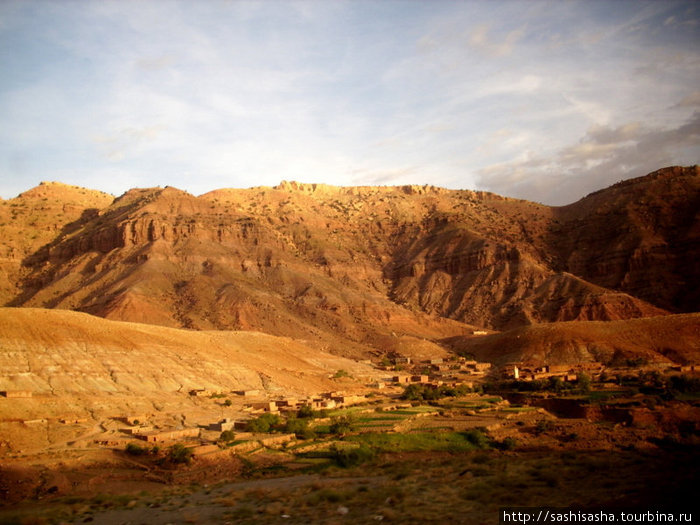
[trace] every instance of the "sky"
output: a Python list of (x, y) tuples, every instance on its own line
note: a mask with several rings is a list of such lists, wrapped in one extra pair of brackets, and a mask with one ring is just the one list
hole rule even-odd
[(0, 0), (0, 198), (11, 198), (43, 181), (58, 181), (119, 195), (133, 187), (174, 186), (197, 195), (216, 189), (273, 186), (284, 180), (345, 185), (429, 184), (455, 189), (478, 189), (552, 205), (564, 205), (623, 179), (640, 176), (665, 166), (697, 164), (700, 156), (700, 2), (609, 0), (562, 1), (352, 0), (266, 1), (186, 0), (61, 1)]

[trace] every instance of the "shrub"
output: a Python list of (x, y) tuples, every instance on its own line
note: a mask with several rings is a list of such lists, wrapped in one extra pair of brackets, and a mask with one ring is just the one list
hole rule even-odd
[(248, 422), (248, 430), (252, 432), (265, 433), (273, 431), (275, 426), (280, 425), (280, 418), (278, 415), (272, 414), (267, 413), (260, 416), (259, 417)]
[(227, 431), (223, 431), (220, 435), (219, 440), (223, 442), (230, 442), (235, 441), (235, 433), (231, 430), (225, 430)]
[(193, 454), (191, 449), (180, 443), (177, 443), (168, 448), (167, 460), (174, 464), (188, 464), (191, 462)]
[(542, 419), (537, 422), (535, 428), (536, 433), (538, 434), (552, 430), (554, 426), (552, 422), (548, 420)]
[(334, 375), (333, 377), (337, 379), (345, 377), (350, 377), (350, 375), (347, 371), (343, 369), (339, 369)]
[(479, 429), (471, 429), (464, 432), (464, 437), (466, 440), (477, 448), (483, 449), (488, 448), (489, 444), (489, 439), (483, 431)]
[(496, 442), (496, 447), (501, 450), (514, 450), (517, 446), (517, 442), (515, 438), (511, 437), (505, 437), (501, 442), (497, 443)]
[(308, 419), (300, 419), (293, 417), (289, 417), (285, 425), (285, 431), (290, 433), (294, 433), (297, 438), (304, 439), (311, 439), (315, 437), (315, 432), (308, 427)]
[(333, 417), (329, 429), (330, 433), (340, 435), (345, 434), (354, 430), (355, 423), (355, 419), (352, 415), (348, 414), (349, 415)]
[(362, 444), (359, 448), (341, 448), (333, 447), (331, 450), (332, 458), (338, 466), (345, 468), (353, 467), (361, 464), (373, 459), (375, 456), (375, 452), (370, 448)]
[(125, 452), (130, 455), (139, 456), (148, 454), (149, 450), (146, 448), (134, 443), (128, 443), (125, 448)]

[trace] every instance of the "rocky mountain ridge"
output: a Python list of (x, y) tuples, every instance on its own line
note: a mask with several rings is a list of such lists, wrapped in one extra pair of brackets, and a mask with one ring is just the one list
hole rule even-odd
[[(196, 197), (172, 187), (131, 190), (116, 199), (90, 190), (66, 190), (65, 185), (46, 184), (0, 204), (3, 268), (8, 281), (1, 291), (6, 305), (80, 310), (107, 318), (202, 330), (254, 330), (300, 339), (332, 352), (359, 357), (374, 349), (392, 349), (400, 338), (426, 342), (469, 334), (477, 327), (500, 330), (553, 321), (626, 319), (700, 310), (698, 255), (700, 251), (700, 173), (696, 167), (671, 167), (598, 191), (571, 205), (557, 208), (488, 193), (423, 186), (379, 187), (345, 187), (285, 182), (274, 188), (221, 189)], [(84, 191), (82, 205), (68, 204), (66, 194)], [(73, 210), (60, 217), (48, 208)]]

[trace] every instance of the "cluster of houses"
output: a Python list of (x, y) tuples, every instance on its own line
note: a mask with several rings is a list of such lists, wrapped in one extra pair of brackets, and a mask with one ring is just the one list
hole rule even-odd
[(523, 381), (532, 381), (556, 377), (560, 378), (564, 381), (570, 382), (577, 381), (578, 377), (581, 373), (586, 373), (589, 377), (598, 378), (605, 368), (604, 364), (597, 362), (592, 362), (582, 363), (575, 365), (539, 365), (531, 363), (518, 362), (516, 363), (507, 363), (501, 370), (501, 377), (508, 379), (513, 379)]
[(407, 385), (413, 383), (418, 383), (435, 386), (456, 386), (465, 385), (471, 387), (475, 379), (482, 377), (488, 373), (491, 367), (491, 363), (479, 362), (462, 357), (445, 359), (441, 358), (435, 358), (416, 363), (409, 357), (398, 356), (393, 359), (395, 367), (401, 367), (406, 373), (399, 374), (392, 376), (392, 383), (400, 385)]
[(305, 398), (286, 397), (276, 400), (253, 403), (248, 404), (246, 409), (253, 413), (269, 412), (273, 413), (286, 412), (295, 412), (304, 406), (308, 406), (315, 410), (342, 408), (358, 404), (367, 401), (366, 395), (354, 395), (337, 392), (328, 392), (315, 397)]

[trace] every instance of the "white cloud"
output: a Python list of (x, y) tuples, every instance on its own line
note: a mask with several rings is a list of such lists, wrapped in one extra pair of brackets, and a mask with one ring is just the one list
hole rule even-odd
[[(6, 1), (0, 5), (1, 37), (15, 47), (18, 60), (0, 54), (0, 194), (7, 197), (19, 177), (29, 181), (70, 176), (96, 188), (133, 185), (170, 184), (199, 193), (221, 186), (273, 184), (284, 178), (343, 184), (428, 183), (452, 187), (485, 186), (508, 195), (548, 199), (546, 191), (560, 183), (573, 186), (566, 198), (597, 180), (592, 174), (595, 165), (622, 178), (656, 162), (690, 159), (694, 143), (674, 134), (675, 146), (668, 138), (698, 105), (697, 82), (700, 69), (696, 27), (678, 22), (698, 18), (694, 3), (484, 2), (177, 2), (96, 2), (85, 4)], [(104, 174), (120, 174), (105, 182)]]
[(644, 127), (638, 122), (628, 123), (614, 128), (601, 125), (591, 127), (578, 143), (564, 148), (551, 156), (519, 159), (515, 161), (485, 167), (479, 172), (480, 184), (496, 192), (502, 192), (506, 188), (516, 188), (519, 195), (528, 199), (560, 205), (575, 201), (586, 193), (602, 188), (627, 177), (644, 175), (659, 168), (674, 164), (689, 165), (697, 163), (700, 146), (700, 112), (696, 112), (691, 118), (673, 128), (654, 128)]

